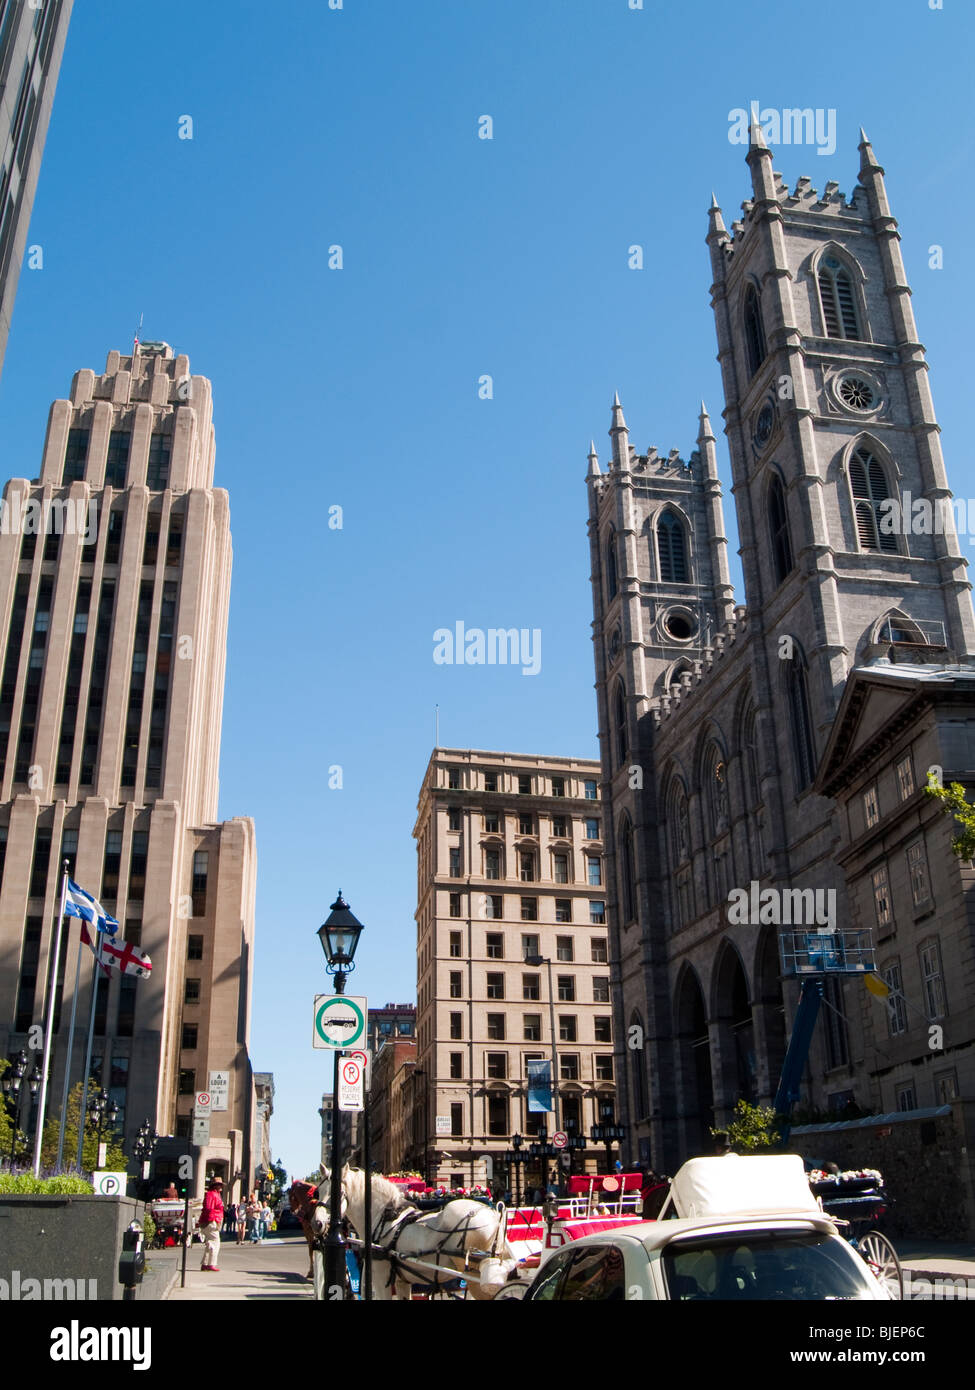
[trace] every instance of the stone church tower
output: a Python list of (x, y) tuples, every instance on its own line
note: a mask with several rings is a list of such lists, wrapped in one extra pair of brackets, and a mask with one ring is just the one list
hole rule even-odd
[[(863, 135), (859, 182), (848, 199), (829, 181), (820, 194), (804, 176), (790, 192), (776, 172), (760, 128), (754, 127), (748, 157), (753, 194), (729, 232), (713, 201), (707, 239), (746, 603), (736, 608), (729, 575), (714, 435), (703, 405), (696, 449), (688, 460), (633, 450), (618, 398), (613, 404), (607, 472), (590, 450), (588, 479), (596, 678), (614, 950), (621, 1117), (631, 1136), (631, 1159), (671, 1170), (683, 1156), (710, 1149), (709, 1128), (725, 1122), (738, 1096), (768, 1103), (774, 1094), (796, 996), (781, 980), (777, 926), (728, 922), (728, 894), (749, 885), (834, 892), (839, 919), (850, 909), (840, 858), (844, 833), (834, 800), (821, 794), (816, 776), (852, 670), (877, 663), (969, 670), (975, 660), (975, 628), (965, 561), (959, 550), (928, 377), (881, 168)], [(870, 1028), (831, 981), (810, 1075), (809, 1101), (821, 1105), (850, 1089), (817, 1079), (864, 1053)], [(925, 499), (939, 524), (906, 534), (915, 499)]]

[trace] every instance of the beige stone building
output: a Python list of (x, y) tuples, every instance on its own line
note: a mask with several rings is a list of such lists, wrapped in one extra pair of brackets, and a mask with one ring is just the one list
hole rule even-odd
[[(557, 1112), (545, 1116), (550, 1136), (558, 1127), (582, 1137), (613, 1103), (615, 1092), (598, 762), (437, 748), (431, 756), (421, 788), (415, 834), (418, 851), (418, 1066), (423, 1076), (417, 1103), (426, 1110), (415, 1123), (419, 1166), (432, 1181), (464, 1186), (506, 1177), (505, 1156), (517, 1131), (530, 1143), (540, 1118), (527, 1110), (526, 1063), (555, 1057)], [(603, 1149), (574, 1153), (575, 1171), (597, 1169)], [(542, 957), (546, 964), (527, 966), (525, 956)]]
[[(249, 817), (218, 822), (218, 772), (231, 564), (228, 496), (215, 486), (211, 385), (165, 344), (144, 344), (134, 357), (110, 352), (104, 372), (77, 371), (68, 397), (51, 406), (39, 477), (7, 482), (0, 540), (0, 848), (0, 1055), (27, 1046), (30, 1026), (41, 1022), (63, 858), (75, 879), (120, 919), (120, 935), (150, 955), (153, 969), (147, 980), (114, 972), (98, 986), (95, 1039), (101, 1079), (121, 1108), (119, 1124), (130, 1139), (147, 1115), (165, 1140), (156, 1152), (160, 1171), (190, 1148), (194, 1095), (226, 1073), (226, 1109), (212, 1113), (209, 1140), (198, 1146), (197, 1184), (204, 1170), (249, 1174), (252, 1082), (248, 1051), (256, 863), (254, 827)], [(50, 1112), (59, 1110), (78, 937), (76, 919), (61, 953)], [(71, 1076), (80, 1080), (92, 977), (92, 957), (85, 951)]]

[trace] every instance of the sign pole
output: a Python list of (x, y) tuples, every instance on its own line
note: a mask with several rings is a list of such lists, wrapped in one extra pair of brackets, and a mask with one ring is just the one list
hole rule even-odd
[[(41, 1153), (53, 1038), (53, 1028), (57, 994), (57, 988), (67, 889), (67, 860), (64, 860), (58, 921), (52, 944), (52, 954), (43, 1055), (41, 1071), (41, 1082), (37, 1110), (33, 1168), (34, 1177), (40, 1177)], [(70, 1066), (67, 1060), (66, 1069)]]
[(83, 1149), (85, 1129), (88, 1088), (93, 1042), (103, 937), (101, 930), (96, 931), (97, 941), (92, 976), (92, 992), (88, 1034), (83, 1079), (83, 1084), (78, 1129), (77, 1170), (79, 1174), (83, 1171)]
[(364, 1222), (366, 1229), (362, 1234), (364, 1239), (363, 1280), (362, 1296), (365, 1301), (372, 1301), (373, 1296), (372, 1283), (372, 1241), (373, 1237), (371, 1151), (370, 1100), (371, 1092), (367, 1088), (364, 1095), (364, 1107), (362, 1116), (363, 1132), (363, 1159), (366, 1177), (364, 1200)]
[(79, 939), (76, 963), (75, 980), (69, 1026), (62, 1095), (56, 1168), (60, 1172), (63, 1159), (71, 1069), (73, 1058), (73, 1043), (76, 1021), (78, 998), (81, 986), (82, 962), (84, 944), (79, 931)]

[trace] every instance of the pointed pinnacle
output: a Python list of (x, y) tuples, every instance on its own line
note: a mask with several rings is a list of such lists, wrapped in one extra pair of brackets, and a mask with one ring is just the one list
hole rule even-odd
[(870, 143), (869, 139), (862, 126), (859, 129), (860, 141), (860, 145), (869, 145)]
[(618, 391), (614, 393), (614, 400), (612, 408), (612, 416), (611, 433), (621, 430), (626, 431), (627, 429), (619, 397)]
[(709, 209), (709, 235), (712, 233), (727, 233), (727, 229), (723, 219), (722, 212), (712, 192), (712, 202)]
[(590, 448), (588, 456), (591, 459), (598, 457), (595, 445), (593, 440), (591, 438), (590, 444)]
[(758, 118), (758, 113), (753, 108), (752, 113), (752, 118), (749, 127), (750, 146), (754, 148), (769, 149), (760, 120)]

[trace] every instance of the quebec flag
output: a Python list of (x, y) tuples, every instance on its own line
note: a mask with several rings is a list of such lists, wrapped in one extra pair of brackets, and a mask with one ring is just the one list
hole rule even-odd
[(119, 929), (118, 921), (108, 914), (101, 904), (91, 895), (69, 878), (65, 906), (66, 915), (78, 917), (110, 936), (114, 937)]

